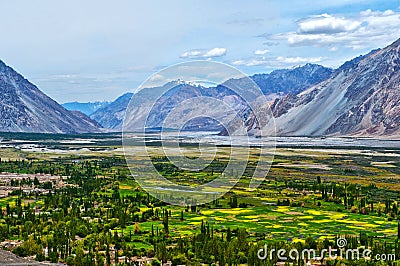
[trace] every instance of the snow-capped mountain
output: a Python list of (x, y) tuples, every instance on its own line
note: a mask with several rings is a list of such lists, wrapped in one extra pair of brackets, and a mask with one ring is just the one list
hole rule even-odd
[[(233, 86), (242, 91), (243, 95), (248, 94), (248, 79), (233, 79), (227, 81), (219, 86), (206, 88), (199, 84), (178, 80), (158, 88), (147, 88), (140, 91), (132, 100), (131, 108), (135, 109), (131, 124), (139, 127), (145, 119), (142, 114), (145, 114), (154, 102), (154, 97), (158, 97), (161, 91), (165, 90), (165, 87), (171, 87), (170, 91), (158, 100), (158, 104), (147, 121), (153, 127), (160, 127), (164, 119), (173, 108), (182, 101), (201, 96), (207, 96), (229, 102), (230, 105), (236, 106), (235, 109), (240, 110), (246, 106), (242, 99), (226, 88), (226, 86)], [(250, 77), (270, 99), (274, 99), (290, 93), (297, 93), (327, 78), (332, 74), (333, 70), (316, 64), (307, 64), (303, 66), (290, 69), (283, 69), (274, 71), (269, 74), (257, 74)], [(104, 127), (118, 130), (122, 129), (122, 125), (125, 111), (133, 94), (125, 94), (109, 105), (96, 111), (90, 117), (100, 123)], [(192, 121), (187, 129), (198, 130), (217, 130), (221, 128), (221, 125), (209, 119), (200, 118), (196, 121)], [(225, 121), (229, 116), (221, 110), (206, 110), (208, 114)], [(203, 106), (197, 106), (195, 102), (190, 110), (185, 110), (186, 113), (190, 112), (194, 116), (201, 116)], [(183, 119), (182, 114), (177, 114), (176, 121), (179, 125), (179, 118)]]

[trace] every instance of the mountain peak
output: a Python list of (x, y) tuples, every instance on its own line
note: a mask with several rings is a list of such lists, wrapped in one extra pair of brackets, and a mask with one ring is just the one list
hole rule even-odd
[(170, 82), (169, 82), (165, 85), (163, 86), (173, 86), (184, 85), (196, 87), (202, 87), (202, 84), (201, 84), (197, 82), (190, 81), (186, 81), (181, 79), (176, 79), (178, 80), (174, 80)]
[(388, 46), (393, 47), (400, 47), (400, 38), (395, 41), (390, 45)]
[(8, 66), (0, 59), (0, 72), (4, 72), (6, 70)]

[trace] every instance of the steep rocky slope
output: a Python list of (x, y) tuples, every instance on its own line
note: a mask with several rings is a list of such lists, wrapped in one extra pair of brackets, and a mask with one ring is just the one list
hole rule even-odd
[(11, 68), (0, 61), (0, 131), (7, 132), (28, 132), (51, 133), (73, 133), (98, 132), (99, 129), (94, 122), (87, 117), (83, 118), (83, 114), (77, 115), (67, 110), (42, 92), (35, 86)]
[[(366, 55), (358, 57), (344, 64), (329, 78), (297, 95), (289, 95), (276, 100), (272, 105), (273, 112), (276, 118), (277, 135), (296, 136), (348, 135), (357, 136), (400, 136), (400, 40), (397, 41), (385, 48), (372, 51)], [(264, 129), (266, 133), (272, 131), (273, 126), (267, 125)]]

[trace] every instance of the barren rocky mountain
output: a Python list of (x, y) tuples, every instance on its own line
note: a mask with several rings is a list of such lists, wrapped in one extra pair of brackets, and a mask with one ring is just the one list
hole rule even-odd
[[(335, 70), (312, 64), (290, 69), (273, 71), (269, 74), (258, 74), (251, 77), (271, 102), (271, 108), (275, 117), (276, 135), (289, 136), (319, 136), (328, 135), (391, 136), (400, 136), (400, 70), (400, 39), (384, 49), (378, 49), (347, 62)], [(222, 130), (221, 122), (229, 121), (233, 115), (220, 107), (193, 101), (189, 107), (178, 107), (182, 103), (201, 96), (213, 98), (227, 103), (246, 118), (248, 129), (253, 134), (259, 134), (257, 122), (249, 110), (246, 101), (227, 87), (236, 87), (242, 95), (253, 95), (252, 88), (242, 79), (233, 79), (215, 87), (208, 88), (183, 82), (168, 83), (161, 87), (144, 89), (136, 94), (127, 93), (105, 107), (99, 109), (89, 117), (79, 112), (67, 110), (43, 93), (38, 88), (12, 69), (0, 61), (0, 131), (15, 132), (79, 133), (88, 132), (98, 132), (100, 127), (121, 130), (123, 126), (123, 121), (128, 104), (130, 103), (127, 125), (131, 130), (142, 128), (146, 122), (147, 127), (161, 128), (165, 119), (173, 115), (170, 126), (180, 128), (189, 117), (197, 117), (184, 125), (185, 130)], [(270, 124), (263, 128), (267, 133), (274, 131), (274, 127)], [(203, 114), (217, 119), (211, 119)]]
[[(168, 83), (161, 87), (143, 89), (135, 95), (129, 105), (125, 127), (125, 130), (139, 130), (145, 128), (157, 128), (162, 127), (189, 130), (222, 130), (221, 123), (233, 118), (234, 112), (230, 112), (220, 103), (225, 103), (230, 106), (234, 106), (235, 110), (238, 111), (247, 108), (246, 102), (230, 89), (226, 86), (221, 85), (216, 87), (206, 88), (201, 86), (178, 81)], [(248, 92), (251, 98), (252, 91), (252, 87), (247, 87)], [(216, 99), (217, 101), (209, 101), (205, 99)]]
[(291, 69), (279, 69), (272, 72), (268, 74), (256, 74), (250, 77), (258, 85), (265, 95), (276, 93), (285, 94), (297, 94), (301, 92), (309, 87), (329, 78), (332, 74), (334, 70), (330, 68), (327, 68), (317, 64), (306, 64), (306, 65), (299, 67)]
[[(329, 78), (297, 95), (290, 95), (275, 100), (272, 106), (276, 124), (277, 135), (292, 136), (320, 136), (324, 135), (357, 136), (400, 136), (400, 39), (385, 48), (374, 50), (366, 55), (358, 57), (344, 64)], [(266, 133), (271, 132), (274, 127), (270, 124), (264, 128)]]
[(95, 132), (99, 132), (98, 124), (81, 113), (74, 113), (67, 110), (42, 92), (34, 85), (0, 60), (0, 131), (7, 132), (29, 132), (52, 133), (74, 133)]
[[(239, 111), (246, 107), (246, 103), (240, 97), (226, 87), (232, 87), (237, 89), (241, 95), (251, 95), (254, 84), (250, 84), (247, 78), (229, 80), (219, 86), (208, 88), (187, 83), (180, 84), (179, 82), (167, 84), (163, 87), (143, 89), (136, 95), (132, 98), (130, 120), (129, 122), (132, 129), (137, 129), (144, 125), (144, 116), (149, 110), (156, 99), (166, 87), (171, 87), (169, 92), (157, 100), (157, 105), (153, 109), (148, 120), (148, 125), (152, 127), (160, 127), (163, 121), (171, 111), (180, 103), (201, 96), (210, 97), (224, 101), (231, 106), (235, 106), (235, 110)], [(259, 87), (268, 98), (274, 99), (292, 93), (297, 93), (327, 78), (331, 75), (333, 70), (316, 64), (306, 64), (305, 66), (288, 69), (283, 69), (274, 71), (269, 74), (257, 74), (250, 77)], [(176, 123), (170, 126), (179, 126), (183, 120), (189, 116), (199, 116), (186, 125), (186, 129), (197, 130), (218, 130), (222, 128), (221, 125), (214, 120), (204, 117), (200, 117), (201, 114), (207, 114), (226, 122), (231, 116), (224, 110), (217, 107), (210, 110), (212, 106), (205, 110), (206, 105), (194, 101), (191, 107), (181, 111), (177, 110), (174, 112)], [(91, 115), (91, 118), (99, 122), (104, 127), (119, 130), (121, 130), (125, 111), (133, 94), (125, 94), (105, 108), (101, 108)]]

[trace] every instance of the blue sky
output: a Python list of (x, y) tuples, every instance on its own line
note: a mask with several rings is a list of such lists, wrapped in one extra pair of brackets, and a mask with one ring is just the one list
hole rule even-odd
[(266, 73), (278, 68), (289, 68), (310, 62), (332, 67), (337, 67), (347, 60), (376, 48), (384, 47), (400, 37), (400, 1), (358, 1), (354, 0), (314, 1), (297, 0), (293, 1), (207, 1), (128, 1), (101, 1), (85, 0), (54, 1), (50, 0), (28, 1), (0, 1), (2, 23), (0, 27), (0, 58), (21, 73), (57, 102), (111, 100), (128, 91), (133, 91), (150, 75), (169, 65), (199, 59), (220, 61), (235, 66), (247, 74)]

